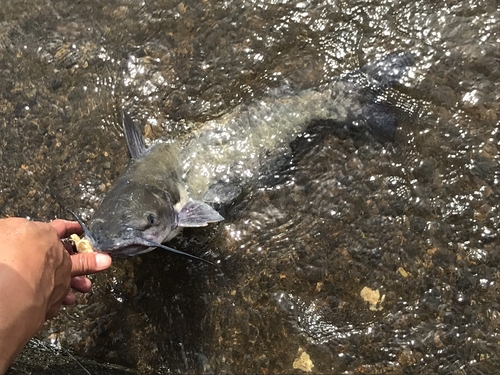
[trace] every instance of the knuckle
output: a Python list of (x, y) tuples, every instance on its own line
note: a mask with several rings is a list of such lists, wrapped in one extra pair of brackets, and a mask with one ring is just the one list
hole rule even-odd
[(88, 269), (88, 262), (87, 258), (83, 256), (79, 256), (79, 268), (82, 273)]
[(72, 257), (76, 257), (76, 263), (77, 263), (73, 273), (76, 274), (80, 275), (88, 273), (91, 267), (90, 260), (86, 255), (87, 254), (77, 254)]

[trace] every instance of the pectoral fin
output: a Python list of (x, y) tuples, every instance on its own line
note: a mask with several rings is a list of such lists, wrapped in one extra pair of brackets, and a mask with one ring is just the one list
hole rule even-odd
[(217, 211), (207, 204), (200, 201), (191, 200), (186, 203), (178, 214), (178, 221), (177, 225), (180, 227), (200, 227), (208, 225), (208, 223), (218, 222), (224, 219)]

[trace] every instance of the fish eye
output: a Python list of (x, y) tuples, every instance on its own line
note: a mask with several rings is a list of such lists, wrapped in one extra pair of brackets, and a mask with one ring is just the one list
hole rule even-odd
[(156, 217), (153, 213), (149, 213), (148, 215), (147, 213), (147, 220), (150, 225), (154, 225), (156, 222)]

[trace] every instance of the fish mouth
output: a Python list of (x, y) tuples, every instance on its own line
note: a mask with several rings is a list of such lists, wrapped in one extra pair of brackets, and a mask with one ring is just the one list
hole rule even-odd
[(117, 245), (112, 248), (100, 249), (98, 244), (93, 241), (89, 240), (91, 243), (93, 248), (98, 252), (106, 253), (115, 258), (122, 258), (139, 255), (152, 251), (155, 247), (138, 244), (134, 242), (128, 243), (122, 243)]
[(151, 251), (155, 248), (161, 248), (170, 252), (184, 257), (203, 262), (212, 266), (216, 267), (216, 265), (209, 261), (191, 254), (178, 250), (156, 242), (141, 238), (138, 238), (134, 240), (126, 241), (111, 249), (101, 249), (92, 233), (78, 216), (74, 212), (67, 210), (75, 219), (83, 229), (85, 236), (90, 242), (94, 251), (107, 253), (113, 257), (118, 257), (133, 256), (145, 253)]

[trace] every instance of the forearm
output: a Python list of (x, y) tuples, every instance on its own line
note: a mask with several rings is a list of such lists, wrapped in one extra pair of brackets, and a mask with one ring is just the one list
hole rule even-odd
[(0, 263), (0, 370), (0, 374), (4, 374), (17, 356), (32, 336), (42, 327), (45, 316), (45, 310), (43, 306), (38, 306), (39, 300), (32, 289), (23, 277), (16, 271), (4, 263)]

